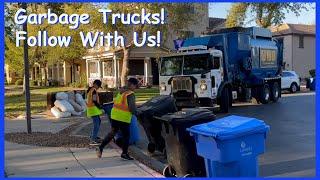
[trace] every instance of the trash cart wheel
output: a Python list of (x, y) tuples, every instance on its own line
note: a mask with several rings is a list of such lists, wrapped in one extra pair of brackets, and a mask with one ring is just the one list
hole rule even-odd
[(149, 143), (148, 146), (148, 150), (150, 153), (154, 153), (156, 149), (156, 145), (153, 143)]
[(163, 173), (163, 176), (168, 177), (176, 177), (176, 172), (172, 166), (168, 165), (163, 169), (162, 175)]

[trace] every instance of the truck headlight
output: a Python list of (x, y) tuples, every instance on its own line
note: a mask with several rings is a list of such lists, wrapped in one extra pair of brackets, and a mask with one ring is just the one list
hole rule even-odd
[(201, 90), (207, 90), (207, 85), (205, 84), (201, 84), (200, 87)]
[(163, 83), (161, 83), (160, 86), (160, 90), (162, 91), (166, 91), (166, 85)]

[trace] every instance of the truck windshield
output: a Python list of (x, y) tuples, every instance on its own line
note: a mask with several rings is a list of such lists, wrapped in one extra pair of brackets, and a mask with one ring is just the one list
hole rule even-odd
[(184, 61), (183, 74), (185, 75), (196, 74), (200, 74), (208, 72), (212, 67), (212, 62), (209, 57), (209, 54), (197, 54), (195, 55), (190, 55), (184, 56)]
[(161, 66), (160, 75), (165, 76), (181, 75), (182, 73), (182, 67), (183, 57), (181, 56), (174, 56), (172, 57), (166, 57), (162, 59)]

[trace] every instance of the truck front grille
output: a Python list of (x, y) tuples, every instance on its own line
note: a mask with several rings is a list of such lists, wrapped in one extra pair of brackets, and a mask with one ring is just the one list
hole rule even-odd
[(180, 91), (186, 91), (192, 93), (192, 81), (190, 77), (176, 77), (172, 79), (172, 90), (174, 93)]

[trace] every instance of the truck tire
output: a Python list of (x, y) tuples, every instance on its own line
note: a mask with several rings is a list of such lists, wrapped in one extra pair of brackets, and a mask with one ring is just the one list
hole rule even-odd
[(260, 99), (259, 99), (262, 104), (266, 104), (269, 103), (270, 99), (270, 88), (268, 84), (264, 84), (264, 85), (260, 90)]
[(274, 82), (272, 86), (271, 95), (271, 99), (273, 102), (277, 102), (280, 96), (281, 90), (278, 82)]
[(223, 113), (228, 113), (229, 111), (230, 98), (228, 88), (224, 88), (222, 91), (220, 99), (220, 111)]

